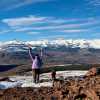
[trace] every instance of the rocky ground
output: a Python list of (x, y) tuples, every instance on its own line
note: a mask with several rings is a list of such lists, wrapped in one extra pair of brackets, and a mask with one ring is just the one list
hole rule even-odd
[(25, 87), (23, 88), (19, 87), (15, 88), (11, 88), (3, 90), (0, 90), (0, 100), (100, 100), (100, 75), (98, 75), (94, 76), (96, 75), (89, 76), (88, 74), (88, 76), (81, 78), (79, 77), (75, 78), (69, 77), (71, 78), (67, 78), (64, 80), (60, 79), (56, 79), (54, 82), (53, 86), (51, 87), (43, 87), (37, 88), (29, 87), (25, 88)]

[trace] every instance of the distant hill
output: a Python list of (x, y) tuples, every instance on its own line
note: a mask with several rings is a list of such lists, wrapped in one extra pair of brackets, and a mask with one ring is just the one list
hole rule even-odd
[[(22, 71), (31, 69), (31, 61), (28, 53), (28, 49), (27, 44), (31, 44), (33, 49), (32, 51), (33, 55), (35, 53), (40, 53), (40, 49), (42, 48), (43, 53), (43, 57), (44, 67), (49, 67), (57, 65), (72, 64), (100, 64), (100, 49), (98, 48), (94, 48), (90, 46), (81, 47), (81, 46), (77, 44), (77, 46), (74, 42), (69, 44), (68, 43), (67, 41), (65, 46), (64, 42), (65, 44), (64, 40), (62, 43), (55, 44), (53, 40), (52, 42), (46, 44), (46, 41), (41, 41), (44, 43), (38, 42), (34, 43), (34, 44), (30, 42), (29, 43), (27, 42), (15, 41), (11, 41), (9, 42), (3, 43), (0, 47), (0, 65), (7, 64), (21, 65), (17, 67), (16, 66), (15, 70)], [(55, 41), (57, 42), (56, 39)]]
[[(55, 42), (53, 41), (49, 42), (45, 41), (36, 41), (36, 44), (34, 41), (34, 45), (32, 41), (31, 42), (27, 42), (17, 41), (13, 40), (15, 41), (4, 42), (0, 47), (0, 64), (24, 64), (26, 65), (31, 63), (30, 57), (29, 57), (27, 44), (31, 44), (33, 49), (33, 53), (40, 53), (41, 48), (42, 48), (43, 56), (44, 63), (47, 65), (52, 64), (59, 64), (76, 63), (80, 63), (93, 64), (91, 63), (96, 64), (94, 63), (98, 64), (100, 61), (100, 48), (94, 48), (90, 46), (92, 44), (88, 44), (88, 46), (87, 47), (87, 42), (83, 43), (83, 45), (85, 45), (86, 46), (81, 46), (82, 44), (79, 45), (78, 44), (80, 43), (74, 43), (74, 41), (72, 42), (67, 42), (64, 40), (60, 40), (62, 41), (55, 40)], [(58, 41), (58, 43), (56, 42)]]

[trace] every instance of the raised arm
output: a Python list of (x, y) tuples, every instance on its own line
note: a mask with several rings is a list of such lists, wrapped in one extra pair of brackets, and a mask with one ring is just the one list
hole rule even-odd
[(40, 56), (42, 59), (43, 55), (43, 48), (41, 48), (40, 51)]
[(34, 60), (31, 52), (31, 50), (33, 49), (29, 48), (29, 54), (32, 61)]

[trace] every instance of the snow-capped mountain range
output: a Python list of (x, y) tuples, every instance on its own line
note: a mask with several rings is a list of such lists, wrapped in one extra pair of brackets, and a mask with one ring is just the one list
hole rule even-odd
[(15, 49), (15, 50), (19, 50), (19, 51), (23, 49), (23, 50), (27, 49), (27, 45), (29, 45), (29, 44), (34, 48), (38, 47), (36, 46), (44, 47), (53, 46), (57, 47), (60, 46), (64, 46), (73, 48), (77, 47), (84, 48), (93, 48), (100, 49), (100, 39), (88, 40), (79, 39), (77, 40), (73, 40), (71, 39), (67, 40), (60, 38), (61, 39), (49, 40), (44, 40), (30, 41), (21, 41), (15, 40), (3, 42), (0, 42), (0, 50), (2, 50), (6, 48), (7, 49), (8, 48), (12, 50)]

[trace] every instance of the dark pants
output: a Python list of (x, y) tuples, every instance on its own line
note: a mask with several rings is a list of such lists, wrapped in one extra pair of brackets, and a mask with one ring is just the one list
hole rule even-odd
[(32, 71), (34, 83), (38, 83), (39, 81), (40, 69), (32, 69)]
[(56, 73), (54, 72), (52, 72), (51, 76), (52, 74), (52, 80), (55, 80), (56, 78)]

